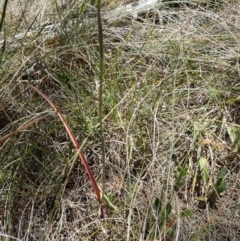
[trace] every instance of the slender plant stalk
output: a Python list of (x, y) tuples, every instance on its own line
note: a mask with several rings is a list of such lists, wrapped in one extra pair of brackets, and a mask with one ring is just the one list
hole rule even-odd
[(8, 0), (5, 0), (4, 3), (3, 7), (2, 16), (0, 22), (0, 32), (1, 32), (4, 21), (7, 8)]
[(103, 165), (102, 172), (102, 192), (104, 197), (105, 191), (105, 174), (106, 170), (105, 151), (105, 142), (104, 138), (103, 121), (103, 84), (104, 64), (104, 59), (103, 40), (103, 33), (101, 15), (101, 0), (98, 0), (97, 5), (98, 26), (99, 38), (100, 59), (99, 64), (99, 72), (100, 70), (99, 77), (100, 84), (99, 91), (99, 119), (100, 129), (101, 141), (102, 161), (102, 167)]
[[(2, 30), (4, 21), (7, 9), (8, 0), (5, 0), (3, 7), (2, 14), (0, 21), (0, 33)], [(4, 31), (4, 39), (1, 51), (0, 62), (1, 65), (2, 63), (2, 61), (6, 46), (6, 35)]]

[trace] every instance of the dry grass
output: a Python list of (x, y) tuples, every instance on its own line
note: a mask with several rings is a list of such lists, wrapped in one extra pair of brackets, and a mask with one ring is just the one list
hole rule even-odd
[[(89, 179), (78, 159), (62, 125), (46, 103), (27, 86), (28, 81), (40, 89), (55, 102), (64, 114), (82, 146), (100, 187), (102, 166), (100, 151), (101, 147), (98, 120), (99, 60), (98, 33), (96, 19), (79, 27), (79, 23), (90, 14), (82, 1), (74, 2), (59, 12), (61, 3), (48, 1), (51, 7), (42, 7), (37, 18), (32, 13), (35, 5), (28, 2), (25, 9), (10, 21), (8, 13), (1, 38), (5, 35), (8, 40), (1, 53), (0, 122), (0, 138), (28, 122), (40, 118), (32, 125), (0, 144), (0, 185), (1, 189), (0, 210), (0, 235), (2, 240), (156, 240), (240, 240), (239, 154), (240, 146), (239, 98), (240, 88), (239, 52), (240, 46), (239, 38), (240, 8), (238, 1), (229, 1), (217, 9), (202, 5), (160, 10), (160, 17), (151, 13), (143, 18), (117, 21), (110, 25), (104, 24), (105, 63), (104, 88), (104, 123), (107, 165), (106, 180), (106, 195), (117, 210), (106, 203), (108, 219), (103, 224), (98, 217), (98, 204)], [(213, 199), (211, 194), (218, 179), (217, 175), (225, 167), (229, 171), (222, 181), (227, 183), (220, 195)], [(35, 27), (49, 19), (58, 21), (60, 27), (46, 30)], [(199, 160), (206, 160), (207, 179), (200, 168)], [(14, 34), (23, 32), (27, 33), (17, 40), (11, 41)], [(117, 3), (106, 1), (102, 11)], [(77, 11), (77, 16), (71, 21), (65, 21)], [(10, 5), (15, 3), (24, 5), (25, 1), (10, 1)], [(40, 7), (46, 4), (39, 1)]]

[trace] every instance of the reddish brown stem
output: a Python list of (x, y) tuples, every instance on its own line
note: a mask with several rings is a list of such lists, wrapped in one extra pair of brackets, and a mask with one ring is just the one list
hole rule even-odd
[(66, 121), (62, 113), (61, 112), (52, 101), (50, 98), (37, 88), (30, 84), (29, 85), (29, 86), (42, 96), (51, 106), (59, 117), (63, 124), (74, 146), (85, 169), (90, 179), (95, 192), (100, 206), (100, 217), (104, 219), (105, 217), (103, 208), (102, 203), (102, 194), (98, 186), (91, 170), (83, 153), (80, 148), (80, 147), (72, 130), (69, 125)]

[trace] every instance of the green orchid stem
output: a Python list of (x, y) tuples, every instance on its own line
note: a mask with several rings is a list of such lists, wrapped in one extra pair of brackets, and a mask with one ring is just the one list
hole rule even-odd
[(97, 5), (97, 11), (98, 22), (99, 42), (99, 46), (100, 56), (99, 69), (100, 73), (99, 74), (100, 87), (99, 88), (99, 119), (100, 129), (101, 141), (102, 161), (102, 192), (104, 196), (105, 190), (105, 175), (106, 171), (105, 154), (105, 142), (104, 138), (103, 121), (103, 84), (104, 64), (104, 59), (103, 40), (103, 33), (101, 15), (101, 0), (98, 0)]

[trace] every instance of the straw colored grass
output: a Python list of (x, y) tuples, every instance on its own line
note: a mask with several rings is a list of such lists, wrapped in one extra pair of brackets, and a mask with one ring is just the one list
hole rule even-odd
[[(62, 124), (44, 100), (29, 87), (28, 83), (38, 88), (52, 100), (63, 114), (80, 144), (100, 188), (102, 183), (101, 136), (99, 126), (99, 51), (97, 22), (94, 7), (90, 7), (83, 1), (72, 1), (67, 4), (53, 1), (43, 2), (10, 1), (4, 25), (1, 32), (0, 127), (0, 221), (0, 240), (157, 240), (238, 240), (240, 235), (239, 196), (239, 140), (240, 136), (239, 117), (239, 51), (240, 47), (239, 36), (240, 10), (238, 1), (228, 1), (218, 5), (210, 6), (195, 0), (194, 5), (168, 6), (159, 10), (159, 14), (143, 14), (136, 18), (120, 19), (110, 23), (103, 21), (104, 48), (103, 122), (106, 150), (106, 193), (105, 208), (107, 217), (105, 222), (100, 221), (98, 203), (89, 179), (82, 166)], [(108, 1), (102, 3), (102, 12), (115, 8), (116, 2)], [(227, 169), (226, 176), (220, 174)]]

